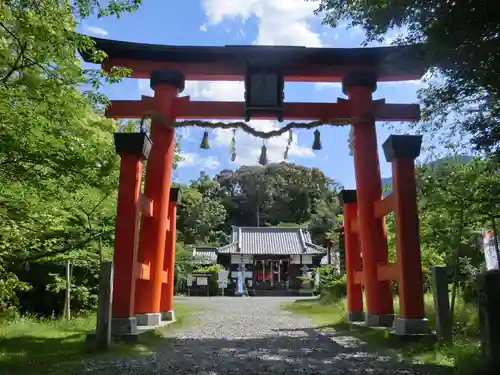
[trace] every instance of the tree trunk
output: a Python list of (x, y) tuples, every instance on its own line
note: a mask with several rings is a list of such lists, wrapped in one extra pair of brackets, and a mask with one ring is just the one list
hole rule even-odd
[(497, 268), (500, 268), (500, 260), (499, 245), (498, 241), (497, 232), (496, 221), (494, 215), (491, 215), (491, 219), (493, 235), (495, 250), (497, 258)]
[(104, 257), (102, 245), (102, 236), (99, 236), (98, 241), (98, 247), (100, 260), (100, 264), (102, 264), (104, 260)]
[(65, 318), (69, 321), (71, 318), (71, 308), (70, 304), (71, 294), (71, 261), (67, 259), (66, 264), (66, 288), (65, 299), (64, 312)]
[(453, 328), (454, 316), (454, 311), (456, 302), (457, 286), (458, 282), (459, 264), (459, 259), (461, 240), (463, 232), (464, 226), (464, 210), (465, 209), (461, 208), (460, 216), (459, 229), (455, 254), (454, 262), (452, 288), (450, 309), (451, 321), (451, 325)]

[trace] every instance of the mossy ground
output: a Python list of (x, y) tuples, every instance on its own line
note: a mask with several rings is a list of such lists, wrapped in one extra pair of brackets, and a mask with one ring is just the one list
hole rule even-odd
[[(427, 341), (415, 342), (403, 342), (386, 331), (366, 328), (351, 324), (345, 319), (346, 313), (346, 301), (333, 302), (325, 302), (320, 299), (315, 298), (306, 300), (299, 300), (283, 306), (285, 310), (304, 316), (310, 317), (318, 326), (325, 330), (332, 329), (340, 333), (353, 336), (379, 349), (395, 351), (406, 360), (421, 363), (441, 364), (455, 368), (460, 373), (468, 373), (472, 369), (476, 370), (480, 364), (480, 347), (478, 334), (479, 330), (477, 307), (458, 301), (456, 308), (453, 342), (445, 345), (432, 344)], [(425, 295), (426, 313), (432, 328), (435, 323), (435, 314), (432, 295)], [(399, 302), (395, 299), (396, 308)]]
[(164, 338), (164, 334), (172, 329), (176, 329), (184, 325), (196, 324), (194, 320), (190, 319), (190, 314), (197, 309), (191, 304), (176, 303), (176, 322), (164, 328), (142, 334), (136, 344), (114, 343), (109, 351), (105, 353), (95, 353), (86, 341), (87, 334), (95, 329), (96, 321), (95, 313), (75, 318), (69, 321), (57, 319), (43, 319), (28, 316), (10, 320), (0, 323), (0, 373), (11, 375), (33, 375), (66, 373), (69, 369), (85, 359), (101, 359), (131, 355), (147, 354), (153, 352), (156, 345), (160, 345)]

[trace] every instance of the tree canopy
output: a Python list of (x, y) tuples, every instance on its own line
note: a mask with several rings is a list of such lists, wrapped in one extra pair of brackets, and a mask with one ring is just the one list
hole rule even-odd
[(455, 1), (439, 0), (311, 0), (318, 3), (317, 14), (322, 14), (324, 23), (334, 27), (341, 21), (347, 22), (349, 26), (362, 28), (365, 32), (366, 38), (365, 42), (382, 41), (389, 31), (401, 32), (394, 44), (423, 44), (435, 77), (421, 93), (424, 106), (423, 121), (419, 124), (424, 131), (442, 131), (446, 122), (451, 135), (458, 131), (470, 135), (474, 145), (478, 150), (498, 151), (500, 143), (499, 123), (500, 117), (500, 56), (498, 52), (500, 45), (500, 20), (496, 15), (497, 2), (490, 0), (459, 0)]

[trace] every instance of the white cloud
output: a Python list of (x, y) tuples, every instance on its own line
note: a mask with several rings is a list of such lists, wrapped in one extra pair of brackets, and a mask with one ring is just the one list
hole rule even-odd
[(182, 159), (178, 165), (179, 168), (192, 167), (196, 166), (201, 168), (203, 170), (212, 170), (216, 169), (220, 166), (220, 162), (213, 156), (205, 157), (199, 154), (195, 153), (184, 153), (182, 151), (180, 155)]
[(150, 97), (154, 96), (154, 92), (153, 91), (150, 87), (150, 80), (148, 79), (138, 79), (137, 81), (141, 95), (152, 96)]
[(199, 31), (206, 32), (207, 30), (207, 26), (203, 24), (204, 25), (201, 25), (199, 29), (201, 30)]
[(98, 27), (92, 26), (88, 26), (85, 30), (91, 34), (99, 36), (106, 36), (108, 35), (108, 31), (104, 29)]
[(200, 81), (187, 81), (186, 83), (185, 94), (197, 99), (219, 101), (244, 101), (244, 82), (240, 81), (224, 81), (220, 82)]
[(254, 44), (263, 45), (291, 45), (311, 47), (318, 47), (322, 45), (319, 33), (314, 32), (311, 28), (310, 20), (316, 19), (313, 12), (318, 6), (313, 2), (307, 2), (303, 0), (233, 0), (229, 1), (225, 0), (203, 0), (205, 11), (209, 21), (209, 25), (216, 25), (220, 23), (225, 19), (241, 19), (245, 21), (254, 16), (258, 19), (258, 34)]
[(337, 88), (341, 88), (342, 84), (339, 82), (316, 82), (314, 85), (315, 88), (319, 90)]
[[(260, 154), (263, 143), (262, 139), (256, 138), (238, 129), (236, 135), (236, 157), (235, 164), (242, 165), (254, 165), (258, 164)], [(284, 153), (288, 139), (288, 132), (281, 136), (271, 138), (265, 141), (267, 151), (267, 155), (269, 162), (279, 162), (284, 160)], [(298, 144), (297, 134), (295, 132), (294, 138), (288, 153), (289, 158), (300, 157), (315, 157), (311, 147), (303, 147)], [(229, 148), (232, 137), (232, 130), (214, 129), (215, 139), (213, 143), (217, 146), (221, 146)], [(274, 121), (266, 120), (253, 120), (248, 123), (255, 129), (262, 131), (270, 131), (283, 126)]]
[[(423, 86), (424, 82), (423, 80), (410, 80), (408, 81), (404, 81), (382, 82), (378, 82), (378, 86), (391, 85), (407, 85), (420, 87)], [(319, 90), (330, 89), (339, 89), (343, 86), (340, 82), (318, 82), (314, 84), (315, 89)]]
[(422, 80), (410, 80), (408, 81), (401, 81), (383, 82), (379, 82), (378, 85), (406, 85), (421, 86), (422, 84)]

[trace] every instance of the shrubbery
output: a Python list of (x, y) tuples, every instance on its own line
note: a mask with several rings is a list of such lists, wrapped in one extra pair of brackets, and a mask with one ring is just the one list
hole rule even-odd
[(346, 277), (336, 274), (334, 267), (330, 266), (326, 266), (316, 269), (320, 274), (320, 281), (317, 290), (321, 300), (328, 303), (331, 303), (339, 301), (343, 299), (347, 296)]

